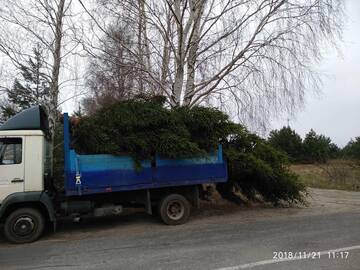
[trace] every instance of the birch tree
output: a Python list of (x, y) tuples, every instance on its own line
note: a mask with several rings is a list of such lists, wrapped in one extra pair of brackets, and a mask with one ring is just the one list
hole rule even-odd
[[(131, 33), (127, 32), (126, 28), (122, 27), (114, 27), (114, 31), (110, 32), (112, 38), (106, 37), (101, 41), (102, 51), (97, 53), (96, 57), (92, 57), (87, 72), (87, 86), (89, 90), (89, 96), (83, 99), (82, 104), (86, 113), (91, 114), (101, 107), (106, 106), (120, 100), (126, 100), (144, 92), (145, 82), (142, 75), (138, 74), (139, 70), (133, 66), (137, 65), (138, 57), (132, 57), (120, 44), (122, 43), (128, 46), (135, 46), (131, 44), (137, 44), (133, 40), (138, 38), (138, 33), (135, 35)], [(114, 42), (114, 39), (122, 42)]]
[(100, 1), (96, 2), (96, 11), (101, 10), (102, 19), (91, 9), (91, 5), (83, 2), (88, 14), (96, 24), (98, 33), (108, 35), (107, 30), (112, 23), (122, 21), (132, 22), (127, 30), (138, 34), (138, 50), (122, 44), (129, 53), (138, 57), (137, 67), (141, 72), (141, 76), (155, 86), (156, 91), (166, 95), (171, 106), (190, 106), (205, 104), (235, 111), (245, 122), (262, 119), (262, 124), (272, 115), (282, 112), (291, 112), (302, 104), (306, 89), (317, 89), (320, 77), (311, 69), (322, 57), (322, 50), (328, 46), (335, 46), (341, 35), (343, 19), (343, 1), (339, 0), (184, 0), (141, 0), (137, 1), (119, 0)]
[(0, 17), (0, 54), (10, 59), (16, 70), (20, 69), (31, 55), (31, 50), (35, 45), (40, 47), (44, 54), (44, 66), (45, 70), (41, 76), (48, 82), (50, 88), (48, 94), (48, 101), (45, 105), (49, 115), (50, 131), (54, 130), (54, 128), (58, 112), (60, 88), (63, 82), (61, 79), (61, 70), (65, 65), (65, 59), (78, 46), (68, 37), (73, 26), (71, 19), (71, 12), (72, 0), (34, 0), (26, 1), (6, 0), (1, 0)]

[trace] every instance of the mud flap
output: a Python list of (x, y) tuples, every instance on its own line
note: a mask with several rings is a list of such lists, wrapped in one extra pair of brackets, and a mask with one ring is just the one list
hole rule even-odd
[(193, 189), (192, 194), (193, 192), (192, 197), (192, 205), (197, 209), (201, 208), (200, 207), (199, 191), (199, 190), (198, 186), (194, 186)]
[(150, 192), (147, 188), (146, 192), (145, 205), (146, 214), (147, 213), (149, 214), (152, 215), (152, 211), (151, 198)]

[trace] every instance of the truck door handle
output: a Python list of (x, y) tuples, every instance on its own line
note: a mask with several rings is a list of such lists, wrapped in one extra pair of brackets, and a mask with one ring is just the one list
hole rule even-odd
[(15, 178), (10, 182), (13, 183), (20, 183), (24, 182), (24, 180), (19, 178)]

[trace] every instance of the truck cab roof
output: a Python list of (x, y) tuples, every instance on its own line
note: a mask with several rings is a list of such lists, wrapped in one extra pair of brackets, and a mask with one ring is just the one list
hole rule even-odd
[(43, 131), (47, 135), (49, 127), (48, 123), (47, 116), (44, 109), (40, 106), (34, 106), (19, 113), (7, 120), (4, 124), (0, 126), (0, 132), (5, 131), (10, 131), (19, 130), (26, 131), (24, 130), (33, 131), (38, 130)]
[(44, 132), (41, 130), (0, 130), (0, 135), (1, 137), (14, 136), (45, 136)]

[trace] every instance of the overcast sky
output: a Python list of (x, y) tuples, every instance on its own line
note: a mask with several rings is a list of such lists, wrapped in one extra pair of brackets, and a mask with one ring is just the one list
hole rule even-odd
[[(290, 118), (290, 126), (296, 130), (302, 137), (312, 128), (317, 132), (325, 135), (329, 137), (340, 146), (344, 146), (350, 139), (355, 137), (360, 136), (360, 37), (360, 0), (347, 0), (347, 19), (343, 39), (344, 43), (342, 47), (341, 55), (334, 51), (328, 53), (318, 69), (322, 73), (323, 84), (321, 87), (322, 93), (318, 96), (309, 94), (307, 97), (305, 107), (302, 112), (298, 113), (295, 118)], [(273, 128), (279, 128), (287, 124), (287, 117), (273, 123)]]

